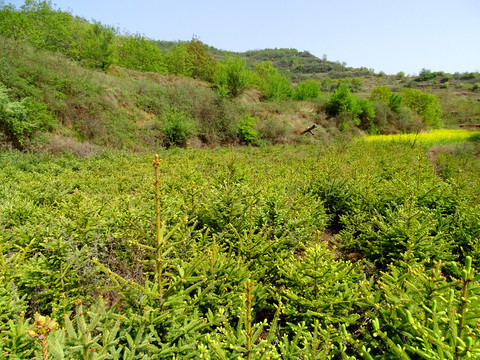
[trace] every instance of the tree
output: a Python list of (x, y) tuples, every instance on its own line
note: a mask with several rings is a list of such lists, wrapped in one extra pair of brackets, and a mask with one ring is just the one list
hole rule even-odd
[(308, 80), (298, 83), (294, 90), (293, 97), (294, 99), (299, 100), (309, 100), (318, 98), (320, 94), (320, 88), (319, 83), (315, 80)]
[(88, 67), (99, 68), (103, 70), (109, 67), (113, 63), (114, 57), (114, 51), (113, 42), (115, 35), (115, 31), (112, 27), (103, 25), (99, 22), (95, 21), (93, 25), (88, 28), (82, 43), (82, 60)]
[(327, 113), (330, 117), (334, 117), (340, 114), (340, 113), (353, 112), (355, 105), (355, 98), (351, 94), (350, 87), (343, 85), (338, 87), (330, 98), (327, 104)]
[(167, 68), (165, 62), (165, 56), (161, 50), (154, 41), (145, 38), (139, 34), (118, 37), (116, 44), (116, 61), (120, 66), (137, 70), (156, 72), (162, 74), (167, 73)]
[(439, 128), (443, 125), (442, 116), (442, 112), (441, 105), (439, 99), (435, 95), (428, 93), (422, 91), (417, 89), (405, 89), (402, 94), (403, 96), (405, 106), (416, 112), (424, 121), (428, 126), (435, 128)]
[(218, 69), (218, 63), (214, 57), (208, 51), (208, 47), (199, 40), (194, 38), (189, 42), (185, 42), (178, 45), (171, 49), (165, 56), (168, 72), (173, 74), (182, 75), (193, 78), (198, 78), (202, 80), (215, 83)]
[(250, 75), (246, 67), (246, 61), (238, 57), (228, 56), (220, 64), (216, 83), (220, 96), (236, 97), (246, 88), (250, 81)]
[(262, 91), (264, 96), (266, 100), (283, 100), (289, 98), (292, 94), (291, 84), (288, 79), (284, 76), (278, 73), (278, 71), (273, 65), (271, 61), (267, 61), (256, 65), (254, 73), (254, 82), (257, 87)]
[(165, 59), (168, 73), (178, 75), (182, 75), (192, 77), (193, 73), (192, 64), (188, 59), (188, 52), (187, 45), (184, 43), (174, 46), (170, 51), (165, 54)]
[(197, 38), (193, 38), (187, 45), (188, 61), (190, 61), (192, 65), (192, 77), (196, 78), (213, 83), (215, 81), (218, 65), (218, 63), (212, 54), (209, 53), (206, 45)]

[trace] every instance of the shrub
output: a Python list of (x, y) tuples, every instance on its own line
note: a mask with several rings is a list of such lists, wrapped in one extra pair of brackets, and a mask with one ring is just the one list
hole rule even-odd
[(169, 107), (176, 109), (190, 115), (194, 119), (197, 124), (197, 134), (200, 140), (209, 145), (217, 145), (235, 141), (238, 137), (238, 121), (242, 116), (241, 112), (236, 103), (222, 97), (218, 93), (211, 89), (197, 86), (194, 84), (178, 84), (164, 87), (166, 101)]
[(291, 97), (292, 92), (291, 85), (288, 79), (284, 76), (280, 74), (275, 74), (267, 79), (264, 83), (262, 87), (262, 91), (266, 100), (285, 100)]
[(420, 72), (418, 77), (414, 80), (419, 82), (431, 80), (436, 78), (440, 73), (436, 72), (432, 72), (431, 70), (423, 68)]
[(258, 120), (258, 118), (247, 115), (240, 122), (239, 133), (239, 137), (241, 141), (248, 145), (254, 144), (258, 137), (258, 131), (254, 129), (255, 126)]
[(286, 122), (276, 118), (269, 117), (258, 124), (259, 137), (267, 143), (273, 144), (278, 143), (285, 143), (289, 134), (291, 131), (291, 126)]
[(178, 146), (185, 147), (189, 138), (193, 135), (194, 125), (194, 120), (187, 114), (173, 109), (168, 111), (162, 131), (165, 137), (165, 147)]
[(166, 73), (167, 71), (163, 53), (154, 41), (146, 39), (142, 36), (136, 33), (135, 35), (118, 37), (116, 44), (117, 61), (118, 65), (125, 67), (142, 71), (148, 71), (160, 73)]
[(374, 126), (375, 113), (374, 108), (372, 102), (365, 99), (357, 99), (356, 102), (355, 117), (359, 120), (355, 123), (362, 129), (367, 131), (371, 133), (377, 132)]
[(383, 85), (375, 88), (372, 91), (369, 98), (371, 101), (375, 101), (384, 103), (388, 103), (388, 102), (390, 98), (393, 93), (391, 89), (388, 87)]
[(330, 117), (334, 117), (341, 113), (349, 112), (353, 112), (355, 105), (355, 98), (351, 94), (351, 89), (347, 86), (339, 86), (334, 92), (330, 98), (327, 104), (327, 113)]
[(298, 83), (294, 90), (293, 94), (293, 98), (297, 100), (309, 100), (318, 98), (320, 94), (320, 90), (319, 83), (315, 80), (308, 80)]
[(24, 101), (11, 101), (8, 96), (7, 89), (0, 83), (0, 131), (4, 133), (14, 144), (17, 147), (22, 148), (27, 138), (32, 135), (36, 127), (35, 124), (30, 121)]
[(397, 113), (400, 111), (403, 100), (400, 96), (394, 93), (392, 93), (389, 99), (388, 104), (390, 108), (393, 112)]
[(428, 93), (422, 91), (417, 89), (405, 89), (402, 94), (404, 99), (405, 105), (409, 108), (417, 113), (424, 121), (427, 125), (433, 128), (440, 128), (443, 123), (441, 116), (442, 116), (442, 112), (441, 105), (439, 99), (435, 95)]
[(248, 72), (246, 68), (246, 61), (238, 57), (228, 56), (220, 65), (217, 78), (216, 86), (217, 85), (219, 95), (232, 98), (237, 96), (246, 88), (250, 81)]
[(283, 75), (279, 74), (277, 70), (270, 61), (267, 61), (256, 65), (253, 75), (253, 81), (257, 87), (261, 90), (266, 100), (286, 100), (292, 96), (292, 91), (290, 81)]

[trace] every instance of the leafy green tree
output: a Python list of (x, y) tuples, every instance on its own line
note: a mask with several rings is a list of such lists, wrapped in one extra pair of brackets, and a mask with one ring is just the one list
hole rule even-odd
[(263, 89), (264, 96), (266, 100), (285, 100), (291, 97), (292, 93), (291, 85), (289, 80), (285, 76), (280, 74), (272, 75), (264, 84)]
[(31, 23), (27, 19), (24, 13), (16, 10), (16, 9), (12, 4), (5, 5), (2, 0), (0, 3), (0, 34), (14, 39), (19, 40), (25, 39), (30, 27), (31, 27)]
[(226, 97), (237, 97), (251, 82), (251, 77), (249, 72), (246, 67), (246, 61), (238, 57), (228, 56), (220, 63), (216, 84), (220, 95)]
[(403, 101), (402, 97), (392, 91), (389, 87), (385, 86), (379, 86), (373, 89), (369, 98), (371, 101), (375, 101), (383, 103), (389, 106), (393, 112), (398, 113), (400, 110)]
[(369, 100), (358, 98), (360, 99), (356, 99), (355, 113), (355, 117), (359, 120), (355, 123), (357, 123), (361, 129), (374, 133), (376, 131), (374, 123), (375, 115), (375, 111), (372, 102), (368, 101)]
[(442, 72), (432, 72), (431, 70), (423, 68), (420, 72), (418, 77), (414, 80), (419, 82), (423, 81), (427, 81), (432, 80), (440, 76), (442, 76), (445, 74)]
[(320, 94), (320, 88), (319, 83), (315, 80), (308, 80), (298, 83), (294, 90), (293, 94), (293, 98), (297, 100), (309, 100), (318, 98)]
[(142, 35), (136, 34), (134, 35), (118, 36), (116, 43), (116, 63), (120, 66), (137, 70), (155, 72), (163, 74), (167, 72), (167, 69), (165, 63), (165, 57), (163, 53), (154, 41), (144, 38)]
[(187, 43), (187, 48), (188, 58), (191, 63), (192, 74), (190, 75), (195, 78), (196, 78), (213, 83), (215, 81), (218, 65), (218, 63), (212, 54), (210, 54), (206, 45), (197, 38), (193, 38), (190, 42)]
[(265, 61), (256, 65), (254, 71), (255, 81), (256, 85), (261, 86), (262, 81), (267, 79), (272, 76), (276, 75), (279, 71), (276, 69), (271, 61)]
[(351, 89), (347, 86), (339, 86), (334, 92), (330, 98), (327, 104), (327, 113), (330, 117), (334, 117), (342, 113), (350, 112), (354, 112), (355, 108), (355, 98), (351, 94)]
[(177, 45), (165, 54), (165, 59), (168, 73), (178, 75), (182, 75), (191, 77), (193, 73), (193, 64), (189, 60), (187, 44), (183, 43), (178, 45)]
[(286, 77), (278, 73), (278, 71), (269, 60), (257, 65), (255, 68), (253, 76), (255, 85), (261, 90), (266, 100), (283, 100), (289, 98), (292, 94), (291, 84)]
[(428, 93), (422, 91), (417, 89), (405, 89), (402, 94), (403, 96), (405, 106), (416, 112), (424, 121), (428, 126), (435, 128), (439, 128), (443, 125), (442, 116), (442, 111), (440, 101), (435, 95)]
[(169, 50), (165, 55), (166, 64), (169, 73), (173, 74), (182, 75), (193, 78), (198, 78), (202, 80), (214, 83), (216, 79), (218, 68), (218, 63), (212, 54), (209, 54), (208, 47), (199, 40), (194, 38), (189, 42), (182, 43)]
[(115, 36), (115, 31), (113, 27), (103, 25), (99, 22), (94, 22), (94, 24), (88, 28), (85, 38), (84, 37), (82, 47), (83, 53), (82, 60), (87, 66), (95, 68), (106, 69), (114, 62), (114, 45), (113, 41)]
[(373, 89), (369, 97), (370, 101), (376, 101), (384, 103), (388, 103), (389, 99), (393, 92), (389, 87), (383, 85), (377, 87)]

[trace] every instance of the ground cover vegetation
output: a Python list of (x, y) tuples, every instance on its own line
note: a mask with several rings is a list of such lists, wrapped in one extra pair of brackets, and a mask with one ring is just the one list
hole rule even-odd
[(293, 49), (269, 49), (227, 54), (196, 39), (173, 42), (153, 40), (57, 9), (48, 1), (27, 0), (19, 9), (0, 0), (0, 359), (459, 359), (480, 357), (480, 278), (479, 137), (480, 111), (478, 73), (449, 74), (422, 69), (418, 76), (377, 73), (366, 68), (356, 69)]
[[(251, 144), (323, 142), (342, 134), (412, 132), (445, 126), (476, 125), (480, 120), (477, 73), (449, 74), (423, 69), (417, 77), (400, 74), (389, 76), (364, 69), (354, 69), (292, 49), (270, 49), (241, 53), (227, 53), (203, 44), (197, 37), (189, 41), (168, 42), (149, 39), (142, 35), (125, 33), (111, 26), (83, 19), (54, 7), (51, 2), (28, 0), (19, 9), (0, 1), (0, 142), (2, 146), (19, 149), (52, 152), (70, 151), (84, 155), (110, 148), (140, 150), (177, 146), (211, 147), (228, 144)], [(242, 139), (243, 118), (256, 118), (253, 130), (257, 134), (255, 141)], [(318, 128), (316, 138), (298, 135), (313, 124)]]
[(479, 239), (480, 231), (478, 139), (465, 143), (450, 146), (449, 151), (434, 152), (435, 146), (401, 141), (350, 141), (319, 147), (315, 145), (281, 145), (257, 148), (177, 149), (162, 150), (158, 156), (109, 151), (85, 158), (70, 155), (26, 154), (16, 151), (0, 152), (0, 330), (1, 358), (97, 359), (230, 358), (270, 359), (279, 358), (451, 359), (476, 358), (480, 352), (479, 321)]

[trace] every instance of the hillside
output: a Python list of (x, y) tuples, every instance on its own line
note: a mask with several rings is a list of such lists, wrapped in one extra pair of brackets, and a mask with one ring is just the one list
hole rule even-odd
[(365, 69), (354, 69), (293, 49), (268, 49), (236, 53), (226, 53), (195, 39), (168, 43), (125, 32), (95, 21), (91, 22), (55, 8), (50, 1), (29, 0), (19, 9), (0, 1), (0, 359), (68, 360), (275, 359), (393, 359), (480, 359), (480, 73), (451, 74), (423, 69), (418, 76), (376, 74)]
[[(245, 59), (248, 67), (253, 69), (257, 65), (263, 62), (268, 61), (272, 62), (273, 66), (293, 82), (298, 82), (303, 80), (312, 79), (322, 80), (326, 78), (337, 79), (352, 77), (369, 76), (375, 75), (374, 72), (366, 68), (353, 68), (339, 62), (335, 62), (329, 61), (325, 58), (321, 59), (306, 51), (299, 51), (296, 49), (289, 49), (285, 48), (277, 49), (270, 49), (252, 50), (244, 52), (228, 52), (209, 46), (209, 51), (220, 61), (230, 54)], [(158, 46), (163, 50), (169, 50), (183, 42), (157, 41)]]
[[(20, 9), (4, 4), (0, 9), (0, 144), (4, 148), (52, 152), (70, 151), (84, 155), (108, 148), (140, 151), (172, 146), (211, 147), (224, 145), (325, 142), (340, 136), (347, 137), (369, 133), (390, 133), (414, 131), (445, 126), (451, 127), (480, 123), (479, 73), (450, 74), (425, 70), (414, 78), (399, 74), (392, 76), (374, 73), (364, 68), (356, 69), (315, 57), (307, 51), (292, 49), (268, 49), (229, 54), (196, 40), (173, 42), (155, 41), (136, 34), (124, 34), (110, 26), (88, 21), (54, 8), (49, 2), (33, 1)], [(317, 128), (314, 136), (300, 134), (313, 124)]]

